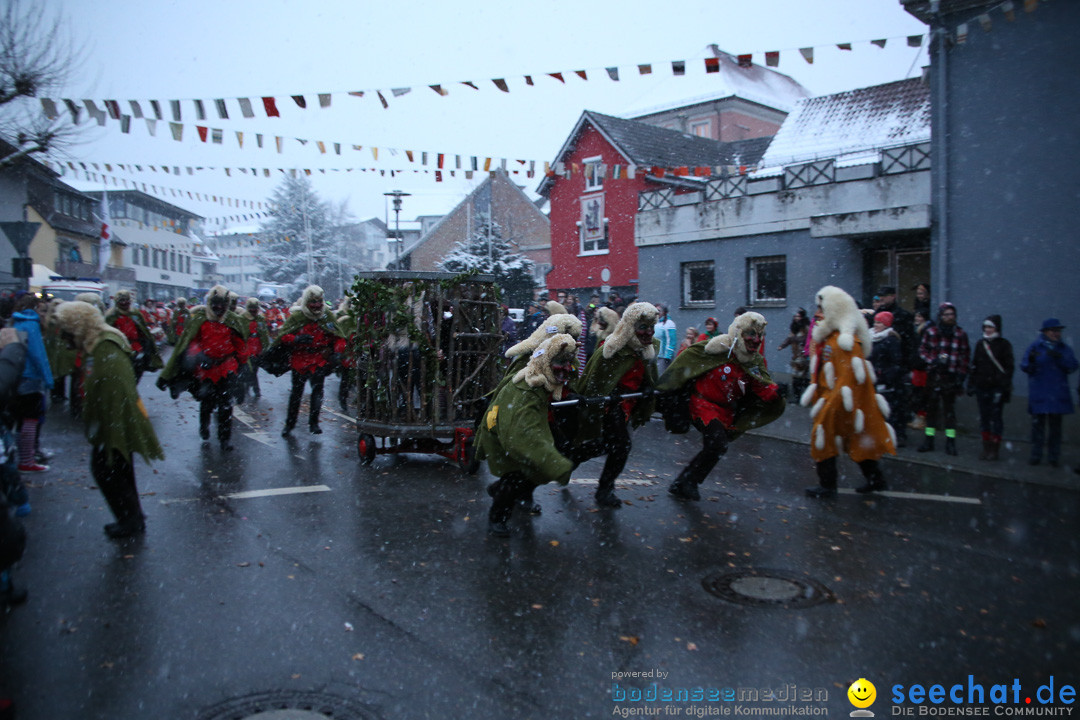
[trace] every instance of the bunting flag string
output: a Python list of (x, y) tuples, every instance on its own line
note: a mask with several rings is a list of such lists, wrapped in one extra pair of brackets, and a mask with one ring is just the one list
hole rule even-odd
[[(119, 101), (90, 99), (80, 101), (61, 99), (77, 125), (81, 119), (83, 107), (89, 117), (102, 126), (109, 119), (122, 120)], [(220, 120), (238, 117), (229, 113), (228, 103), (235, 103), (239, 110), (239, 117), (251, 119), (256, 116), (252, 97), (214, 98), (212, 102)], [(603, 72), (613, 83), (621, 80), (617, 65), (569, 71), (549, 72), (543, 74), (565, 85), (568, 73), (589, 82), (589, 71), (594, 69), (593, 77)], [(385, 110), (391, 106), (387, 96), (398, 98), (411, 92), (411, 86), (347, 91), (348, 96), (359, 98), (374, 95)], [(173, 122), (182, 122), (182, 103), (189, 103), (193, 106), (195, 120), (202, 121), (208, 119), (204, 99), (189, 98), (168, 100)], [(865, 41), (836, 43), (836, 48), (849, 51), (865, 43), (884, 49), (889, 40), (905, 40), (908, 47), (922, 47), (924, 35), (913, 35), (900, 38), (884, 38)], [(751, 68), (754, 56), (764, 56), (766, 67), (779, 67), (782, 53), (792, 53), (795, 49), (736, 54), (739, 67)], [(296, 93), (288, 96), (300, 110), (309, 108), (307, 97), (313, 95), (318, 98), (318, 108), (331, 108), (333, 95), (343, 92)], [(261, 96), (262, 108), (266, 118), (281, 118), (277, 96)], [(59, 107), (55, 98), (41, 98), (42, 110), (47, 116), (56, 117)], [(687, 60), (671, 60), (670, 65), (673, 77), (687, 76)], [(703, 61), (706, 74), (720, 72), (720, 57), (705, 57)], [(489, 80), (499, 91), (509, 93), (512, 86), (504, 76)], [(815, 47), (803, 47), (796, 50), (807, 63), (813, 63)], [(446, 82), (426, 85), (442, 97), (450, 95)], [(636, 65), (639, 76), (651, 75), (654, 71), (654, 63), (640, 63)], [(163, 120), (160, 100), (149, 100), (155, 120)], [(999, 6), (1010, 20), (1015, 17), (1013, 2), (1007, 0)], [(135, 118), (144, 118), (142, 107), (138, 100), (128, 100)], [(460, 81), (456, 83), (478, 91), (481, 87), (474, 81)], [(1024, 10), (1032, 12), (1039, 0), (1024, 0)], [(522, 76), (525, 86), (535, 86), (534, 75)]]

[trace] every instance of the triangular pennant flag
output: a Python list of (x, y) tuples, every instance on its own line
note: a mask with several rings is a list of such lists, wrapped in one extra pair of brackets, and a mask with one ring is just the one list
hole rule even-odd
[(639, 75), (647, 75), (652, 73), (652, 64), (639, 64), (638, 67)]
[(80, 108), (72, 99), (64, 99), (63, 102), (67, 107), (72, 117), (72, 123), (78, 125), (80, 120)]
[(694, 176), (699, 177), (711, 177), (711, 166), (698, 166), (694, 168)]
[(335, 154), (340, 156), (341, 154), (341, 143), (335, 142), (334, 145)]
[(377, 91), (377, 95), (384, 109), (388, 109), (388, 102), (381, 92), (382, 91)]
[(968, 35), (968, 27), (967, 23), (962, 23), (957, 26), (956, 31), (956, 38), (955, 40), (957, 44), (962, 44), (966, 43)]
[(256, 134), (257, 147), (261, 149), (262, 147), (263, 149), (263, 134), (259, 133)]
[(293, 95), (292, 98), (298, 107), (302, 109), (306, 109), (306, 98), (302, 95)]
[(215, 102), (216, 109), (220, 119), (229, 119), (226, 103), (224, 99), (216, 99)]
[(844, 51), (852, 51), (852, 43), (840, 43), (836, 45), (838, 49)]
[(107, 115), (105, 111), (99, 109), (96, 105), (93, 100), (84, 100), (84, 104), (90, 117), (92, 117), (100, 126), (104, 126), (106, 121)]
[(685, 61), (680, 60), (678, 61), (672, 61), (672, 71), (674, 76), (681, 76), (685, 75)]
[(208, 133), (209, 128), (205, 126), (196, 126), (199, 137), (201, 141), (205, 143), (207, 141)]
[(236, 135), (238, 143), (238, 145), (242, 150), (243, 146), (243, 132), (241, 131), (236, 131)]
[(582, 79), (587, 81), (587, 75), (585, 70), (579, 70), (575, 71), (576, 76), (577, 75)]
[[(1015, 20), (1015, 7), (1012, 0), (1005, 0), (1000, 7), (1007, 20), (1011, 22)], [(910, 37), (909, 39), (909, 45), (910, 43)]]
[(435, 176), (436, 182), (442, 182), (442, 171), (440, 170), (436, 170), (435, 172)]
[(414, 154), (412, 150), (405, 150), (406, 155), (408, 160), (410, 163), (414, 162)]
[(283, 137), (279, 136), (275, 136), (275, 140), (277, 152), (280, 154), (283, 152)]
[(421, 165), (427, 166), (428, 162), (428, 152), (426, 151), (421, 151)]
[(327, 108), (331, 106), (331, 93), (319, 93), (318, 97), (320, 108)]
[(617, 67), (609, 67), (605, 69), (608, 74), (610, 79), (614, 81), (619, 81), (619, 71)]
[(814, 61), (814, 47), (807, 47), (805, 48), (801, 48), (798, 50), (808, 64), (812, 64)]
[(170, 104), (174, 121), (180, 122), (182, 120), (181, 111), (181, 104), (179, 100), (171, 100)]
[(505, 92), (509, 92), (506, 80), (504, 79), (493, 79), (492, 82), (500, 91)]
[(444, 89), (441, 85), (431, 85), (430, 88), (434, 91), (441, 96), (445, 96), (449, 94), (448, 90)]
[(437, 153), (437, 167), (441, 170), (444, 166), (444, 153)]
[(125, 114), (120, 117), (121, 131), (122, 133), (127, 134), (130, 132), (130, 126), (131, 116)]
[(524, 77), (526, 84), (530, 86), (534, 86), (534, 82), (532, 77), (533, 76), (529, 75), (524, 76)]
[(320, 154), (326, 154), (326, 150), (325, 143), (322, 141), (316, 141), (317, 146), (320, 152)]
[(741, 54), (737, 56), (738, 67), (743, 68), (749, 68), (753, 66), (752, 59), (752, 54)]
[(991, 30), (992, 26), (992, 22), (991, 18), (989, 14), (980, 14), (977, 18), (983, 30), (987, 32)]
[(155, 119), (160, 120), (164, 119), (162, 111), (160, 105), (159, 101), (155, 100), (150, 100), (151, 107), (154, 112)]
[(412, 91), (410, 87), (405, 87), (403, 88), (392, 88), (391, 91), (394, 97), (399, 97), (408, 93)]
[(348, 95), (360, 98), (364, 97), (364, 91), (349, 91)]
[(549, 76), (565, 84), (565, 81), (563, 75), (560, 71), (555, 73), (548, 73)]
[(267, 117), (280, 117), (280, 114), (277, 108), (275, 98), (271, 96), (262, 97), (264, 107)]
[(146, 118), (146, 122), (148, 130), (149, 136), (156, 136), (156, 132), (157, 120), (150, 118)]
[(175, 141), (182, 141), (183, 128), (184, 128), (183, 124), (179, 123), (171, 122), (169, 124), (172, 136)]
[(485, 159), (483, 168), (484, 172), (489, 172), (491, 167), (491, 163), (492, 159), (489, 157), (485, 158)]
[(461, 84), (465, 85), (472, 88), (476, 90), (479, 90), (478, 86), (473, 82), (471, 81), (462, 81)]
[(923, 40), (923, 35), (912, 35), (907, 37), (907, 43), (908, 47), (921, 47)]
[(472, 155), (471, 160), (471, 170), (475, 171), (478, 170), (478, 157)]
[(142, 119), (144, 117), (143, 112), (139, 103), (133, 100), (129, 100), (130, 107), (131, 107), (133, 116), (138, 119)]
[(880, 48), (885, 48), (887, 43), (887, 39), (879, 39), (873, 40), (870, 43)]
[(720, 71), (720, 62), (719, 58), (713, 57), (704, 59), (706, 73), (716, 73)]
[(378, 147), (373, 147), (371, 148), (374, 160), (378, 161)]
[(237, 100), (244, 118), (254, 118), (254, 113), (251, 102), (249, 98), (238, 98)]
[(44, 98), (40, 100), (43, 112), (47, 118), (51, 120), (56, 118), (58, 115), (57, 109), (55, 103), (52, 99)]
[(779, 51), (766, 51), (765, 54), (766, 67), (776, 67), (779, 65), (780, 53)]
[(202, 101), (198, 99), (193, 101), (196, 109), (197, 120), (205, 120), (206, 116), (205, 109)]
[(106, 100), (103, 101), (110, 118), (116, 120), (120, 120), (120, 111), (118, 102), (114, 100)]

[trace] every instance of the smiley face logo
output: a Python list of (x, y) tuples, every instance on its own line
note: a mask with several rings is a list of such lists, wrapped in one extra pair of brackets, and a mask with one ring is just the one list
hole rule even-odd
[(848, 690), (848, 697), (851, 704), (857, 708), (866, 708), (873, 704), (876, 698), (876, 688), (872, 683), (864, 678), (861, 678), (851, 684)]

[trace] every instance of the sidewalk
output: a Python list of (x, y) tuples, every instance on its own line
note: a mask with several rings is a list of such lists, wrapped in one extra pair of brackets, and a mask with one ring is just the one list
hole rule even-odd
[[(1013, 481), (1063, 488), (1080, 489), (1080, 476), (1073, 469), (1080, 466), (1079, 415), (1067, 416), (1064, 421), (1062, 454), (1060, 466), (1053, 469), (1044, 463), (1038, 466), (1029, 466), (1030, 442), (1026, 439), (1029, 428), (1029, 417), (1026, 412), (1026, 398), (1006, 406), (1004, 442), (997, 462), (978, 460), (982, 447), (977, 418), (973, 408), (965, 407), (974, 403), (958, 402), (958, 456), (948, 456), (943, 452), (944, 438), (939, 436), (936, 451), (924, 453), (915, 451), (922, 438), (921, 431), (907, 430), (907, 448), (899, 449), (896, 457), (886, 456), (886, 461), (947, 468), (954, 471)], [(790, 402), (785, 412), (777, 421), (748, 433), (808, 445), (811, 424), (809, 409)]]

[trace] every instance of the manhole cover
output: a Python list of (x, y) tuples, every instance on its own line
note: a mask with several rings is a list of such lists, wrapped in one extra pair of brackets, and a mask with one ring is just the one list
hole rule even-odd
[(733, 571), (709, 575), (701, 582), (706, 591), (724, 600), (734, 603), (758, 607), (803, 608), (825, 603), (834, 599), (834, 595), (827, 587), (812, 579), (774, 570), (757, 569)]
[(259, 693), (231, 699), (204, 710), (199, 716), (199, 720), (324, 720), (328, 718), (335, 720), (379, 720), (379, 716), (360, 704), (338, 697), (317, 692), (283, 691)]

